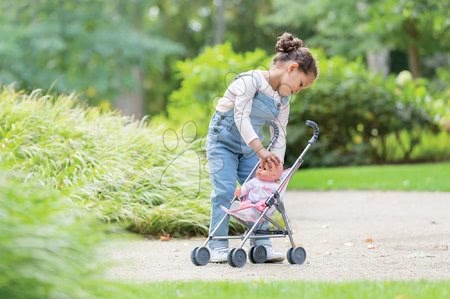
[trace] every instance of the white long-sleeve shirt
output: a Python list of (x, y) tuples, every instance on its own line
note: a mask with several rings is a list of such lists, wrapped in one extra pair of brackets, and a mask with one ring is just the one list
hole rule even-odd
[(243, 139), (247, 145), (252, 141), (258, 137), (251, 124), (250, 117), (252, 106), (253, 97), (257, 91), (262, 93), (272, 98), (277, 102), (281, 104), (279, 116), (274, 120), (279, 128), (279, 136), (271, 151), (275, 153), (283, 162), (286, 148), (286, 128), (288, 121), (290, 107), (289, 103), (285, 104), (282, 103), (280, 94), (271, 87), (269, 83), (265, 78), (261, 70), (255, 70), (245, 73), (253, 76), (243, 76), (233, 81), (227, 89), (223, 97), (219, 99), (216, 110), (220, 112), (226, 112), (234, 108), (234, 120)]

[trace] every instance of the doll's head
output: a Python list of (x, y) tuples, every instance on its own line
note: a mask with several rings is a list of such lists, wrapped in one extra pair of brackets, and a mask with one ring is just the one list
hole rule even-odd
[(273, 182), (279, 179), (281, 176), (283, 172), (283, 166), (280, 162), (277, 166), (273, 165), (271, 169), (260, 164), (256, 172), (256, 177), (261, 180), (264, 181), (268, 181)]

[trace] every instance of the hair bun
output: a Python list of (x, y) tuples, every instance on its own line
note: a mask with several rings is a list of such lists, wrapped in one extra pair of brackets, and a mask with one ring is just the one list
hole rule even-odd
[(287, 32), (286, 32), (277, 38), (277, 42), (275, 48), (276, 52), (284, 52), (286, 53), (297, 50), (299, 48), (303, 47), (303, 41), (292, 34)]

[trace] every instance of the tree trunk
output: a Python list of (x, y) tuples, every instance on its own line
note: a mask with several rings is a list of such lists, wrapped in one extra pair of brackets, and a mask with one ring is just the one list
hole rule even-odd
[(408, 36), (409, 43), (407, 48), (408, 58), (408, 62), (409, 68), (413, 77), (416, 78), (420, 77), (420, 61), (419, 54), (418, 45), (420, 41), (420, 35), (416, 25), (416, 21), (413, 19), (409, 19), (405, 21), (405, 29)]
[(139, 67), (135, 66), (132, 71), (133, 79), (137, 82), (137, 89), (124, 93), (117, 98), (115, 102), (116, 104), (115, 106), (121, 111), (123, 115), (133, 116), (139, 119), (144, 116), (145, 106), (144, 99), (144, 95), (142, 87), (143, 76), (141, 71)]
[(225, 25), (225, 5), (224, 0), (215, 0), (214, 2), (216, 5), (215, 31), (214, 38), (214, 45), (223, 43), (224, 39)]
[[(145, 101), (144, 97), (143, 84), (144, 76), (139, 66), (136, 65), (131, 69), (133, 81), (136, 82), (136, 88), (133, 90), (127, 91), (121, 94), (115, 101), (116, 105), (115, 106), (120, 110), (123, 115), (129, 116), (133, 116), (139, 119), (143, 117), (145, 112)], [(138, 1), (130, 6), (125, 2), (119, 1), (117, 5), (118, 13), (125, 11), (131, 11), (133, 27), (137, 30), (141, 32), (143, 31), (143, 19), (145, 14), (143, 12), (143, 1)], [(127, 9), (131, 7), (131, 10)]]
[(385, 48), (381, 48), (376, 51), (367, 52), (366, 57), (367, 62), (369, 70), (374, 73), (380, 74), (385, 77), (388, 75), (390, 69), (389, 68), (390, 59), (389, 54), (389, 49)]
[(418, 47), (415, 45), (410, 45), (408, 48), (408, 62), (409, 68), (414, 79), (420, 77), (420, 72)]

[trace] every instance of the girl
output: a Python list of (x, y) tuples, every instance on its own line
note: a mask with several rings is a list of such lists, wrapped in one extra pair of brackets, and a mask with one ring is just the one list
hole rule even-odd
[[(316, 63), (308, 48), (303, 47), (303, 41), (289, 33), (285, 33), (278, 37), (275, 48), (276, 52), (272, 66), (268, 71), (256, 70), (241, 74), (233, 82), (219, 101), (209, 126), (206, 147), (208, 162), (213, 190), (211, 197), (211, 211), (210, 234), (222, 218), (225, 212), (219, 206), (230, 207), (230, 202), (233, 197), (237, 180), (241, 185), (259, 160), (264, 167), (276, 166), (284, 162), (286, 129), (289, 113), (289, 96), (309, 87), (314, 81), (318, 75)], [(280, 129), (280, 134), (271, 151), (266, 150), (262, 143), (261, 127), (269, 120), (275, 121)], [(228, 253), (228, 240), (211, 240), (209, 246), (211, 255), (210, 262), (226, 262)], [(255, 243), (266, 247), (268, 262), (280, 262), (284, 260), (284, 255), (273, 250), (269, 239), (257, 239)], [(217, 228), (214, 236), (228, 236), (228, 219)]]

